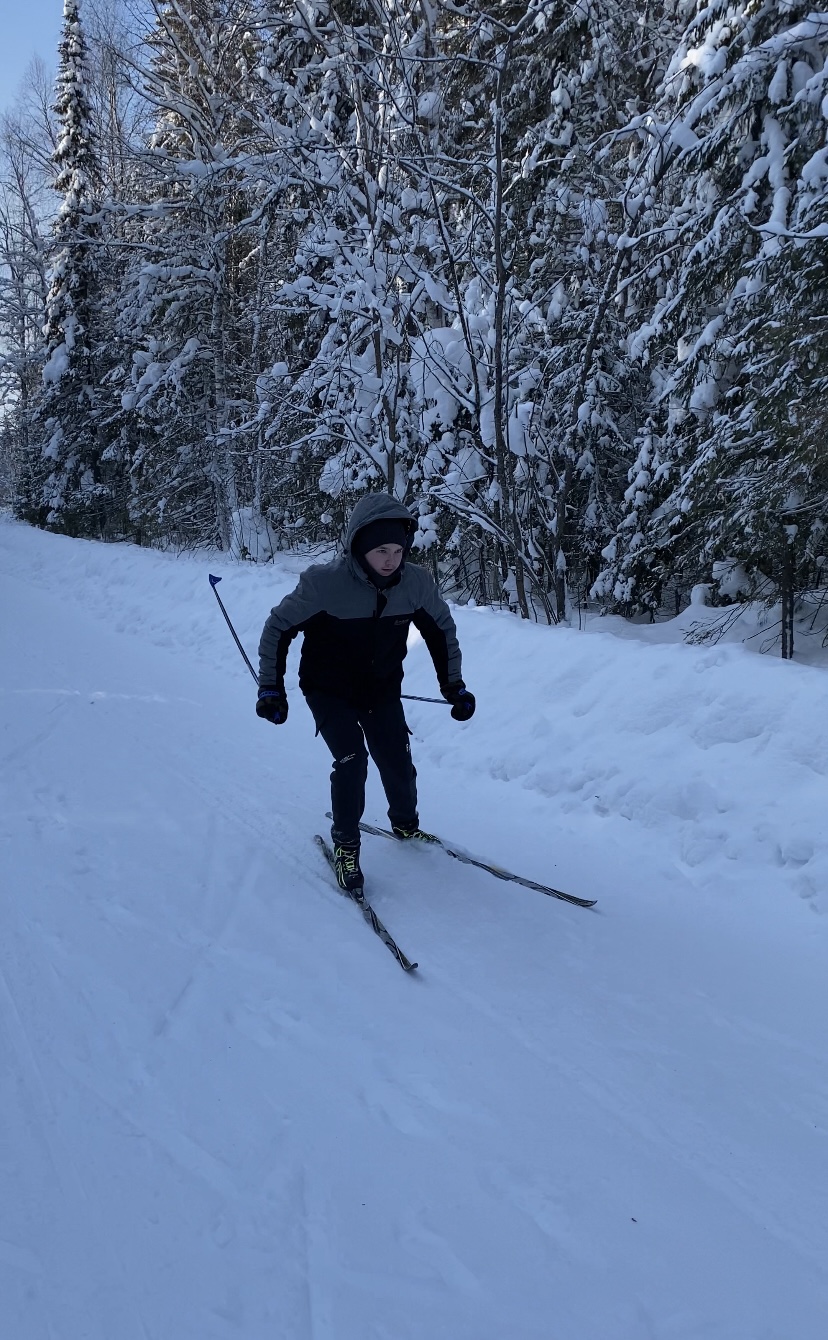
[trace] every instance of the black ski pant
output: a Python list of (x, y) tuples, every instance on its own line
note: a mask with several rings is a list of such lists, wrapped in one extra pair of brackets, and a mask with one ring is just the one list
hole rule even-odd
[(387, 697), (369, 707), (358, 707), (341, 698), (310, 690), (305, 695), (320, 734), (330, 749), (334, 760), (331, 778), (332, 835), (334, 842), (359, 842), (360, 833), (358, 825), (364, 810), (368, 752), (377, 766), (388, 802), (388, 816), (391, 824), (406, 827), (418, 825), (416, 773), (411, 756), (408, 729), (399, 695)]

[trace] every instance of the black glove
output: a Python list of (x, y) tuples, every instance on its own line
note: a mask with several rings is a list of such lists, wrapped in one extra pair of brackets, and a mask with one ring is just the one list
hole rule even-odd
[(275, 725), (284, 723), (288, 715), (288, 703), (283, 685), (265, 685), (259, 689), (256, 707), (256, 714), (261, 718), (269, 721)]
[(441, 691), (445, 699), (452, 704), (451, 717), (458, 721), (465, 721), (471, 718), (475, 711), (476, 704), (474, 695), (464, 687), (463, 683), (442, 686)]

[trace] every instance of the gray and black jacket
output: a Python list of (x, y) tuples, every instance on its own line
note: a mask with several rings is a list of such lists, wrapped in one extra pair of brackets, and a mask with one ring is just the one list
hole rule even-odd
[[(363, 706), (400, 690), (410, 624), (420, 631), (432, 657), (440, 686), (461, 685), (461, 658), (454, 621), (431, 576), (422, 568), (405, 561), (417, 525), (407, 509), (388, 495), (378, 493), (361, 498), (350, 518), (343, 556), (330, 563), (311, 566), (303, 574), (296, 589), (273, 608), (265, 624), (259, 646), (259, 685), (282, 686), (289, 644), (300, 631), (304, 636), (298, 679), (303, 692), (325, 692)], [(411, 528), (400, 568), (385, 589), (377, 589), (352, 552), (353, 539), (361, 528), (383, 517), (404, 521)]]

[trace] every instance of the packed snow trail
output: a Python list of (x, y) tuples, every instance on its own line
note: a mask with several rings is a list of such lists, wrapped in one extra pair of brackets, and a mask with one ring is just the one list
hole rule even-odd
[[(208, 590), (206, 562), (58, 539), (0, 524), (3, 899), (0, 929), (0, 1064), (4, 1078), (0, 1178), (0, 1336), (15, 1340), (784, 1340), (823, 1340), (828, 1309), (828, 1121), (824, 783), (827, 685), (824, 675), (722, 649), (714, 653), (538, 628), (477, 610), (457, 613), (478, 715), (461, 728), (427, 705), (409, 704), (425, 825), (487, 857), (601, 902), (586, 912), (447, 862), (441, 853), (366, 840), (364, 859), (370, 901), (421, 968), (407, 978), (339, 892), (311, 839), (326, 810), (329, 761), (296, 689), (293, 653), (289, 722), (276, 730), (255, 719), (248, 679)], [(278, 569), (224, 566), (224, 595), (248, 645), (297, 568), (291, 559)], [(425, 649), (412, 647), (406, 687), (432, 689)], [(384, 819), (374, 781), (367, 817)]]

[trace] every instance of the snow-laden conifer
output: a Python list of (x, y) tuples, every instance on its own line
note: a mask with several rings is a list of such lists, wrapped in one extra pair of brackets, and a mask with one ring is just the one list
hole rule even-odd
[(483, 564), (475, 595), (507, 599), (523, 612), (559, 619), (567, 613), (567, 573), (579, 579), (613, 527), (606, 480), (617, 474), (618, 443), (630, 412), (618, 399), (620, 343), (612, 302), (621, 270), (616, 243), (622, 228), (623, 179), (611, 157), (598, 157), (599, 144), (625, 119), (618, 114), (638, 74), (630, 57), (638, 27), (623, 6), (604, 2), (581, 6), (553, 3), (513, 8), (508, 14), (468, 9), (444, 25), (444, 43), (454, 62), (444, 94), (449, 115), (441, 155), (430, 167), (441, 217), (450, 221), (451, 284), (455, 307), (441, 361), (435, 339), (431, 419), (441, 426), (428, 462), (438, 476), (433, 492), (461, 521), (453, 537), (463, 572)]
[[(365, 488), (382, 487), (417, 506), (422, 493), (422, 462), (426, 447), (420, 422), (416, 372), (418, 342), (441, 318), (448, 300), (443, 273), (443, 245), (427, 179), (430, 155), (437, 152), (440, 90), (435, 51), (434, 16), (429, 8), (384, 3), (347, 10), (271, 8), (268, 76), (275, 118), (286, 134), (279, 148), (292, 159), (294, 180), (289, 195), (293, 209), (284, 219), (294, 247), (276, 292), (287, 377), (276, 399), (268, 402), (271, 439), (293, 440), (294, 464), (315, 462), (315, 486), (328, 499), (332, 521)], [(426, 520), (416, 543), (428, 545), (432, 537)]]
[(661, 187), (662, 218), (652, 232), (647, 271), (637, 280), (637, 301), (646, 318), (630, 336), (631, 351), (651, 370), (654, 408), (630, 474), (624, 521), (606, 556), (610, 561), (598, 587), (625, 608), (657, 607), (666, 582), (678, 576), (687, 582), (719, 575), (729, 598), (735, 589), (727, 575), (739, 569), (741, 594), (785, 595), (812, 578), (825, 522), (825, 469), (820, 426), (824, 376), (824, 269), (826, 186), (825, 62), (828, 55), (828, 18), (794, 2), (783, 5), (748, 4), (701, 5), (682, 38), (665, 80), (655, 114), (639, 124), (647, 162), (670, 159)]
[(3, 407), (5, 499), (20, 516), (32, 521), (43, 517), (41, 493), (43, 478), (35, 419), (41, 384), (41, 370), (44, 360), (43, 324), (48, 290), (48, 217), (53, 212), (51, 187), (52, 167), (49, 158), (52, 138), (48, 107), (50, 100), (45, 69), (39, 62), (31, 71), (25, 95), (0, 120), (0, 401)]
[(157, 0), (155, 26), (150, 39), (152, 58), (143, 75), (144, 92), (155, 110), (155, 125), (141, 162), (141, 237), (127, 276), (118, 332), (129, 353), (121, 368), (121, 398), (131, 444), (132, 514), (162, 531), (169, 525), (185, 543), (210, 538), (232, 549), (239, 505), (239, 466), (233, 455), (240, 427), (251, 417), (256, 375), (253, 348), (257, 243), (261, 236), (262, 206), (247, 179), (248, 161), (256, 152), (255, 127), (246, 110), (257, 59), (253, 6), (245, 0), (224, 0), (216, 5), (196, 0)]
[(101, 173), (95, 145), (88, 90), (89, 68), (79, 0), (65, 0), (55, 110), (58, 137), (53, 156), (55, 168), (54, 187), (61, 198), (54, 229), (44, 335), (46, 344), (39, 415), (42, 491), (39, 501), (46, 525), (75, 534), (97, 534), (103, 529), (107, 484), (101, 461), (103, 448), (98, 397), (98, 357), (103, 336), (98, 317), (101, 303), (99, 266)]

